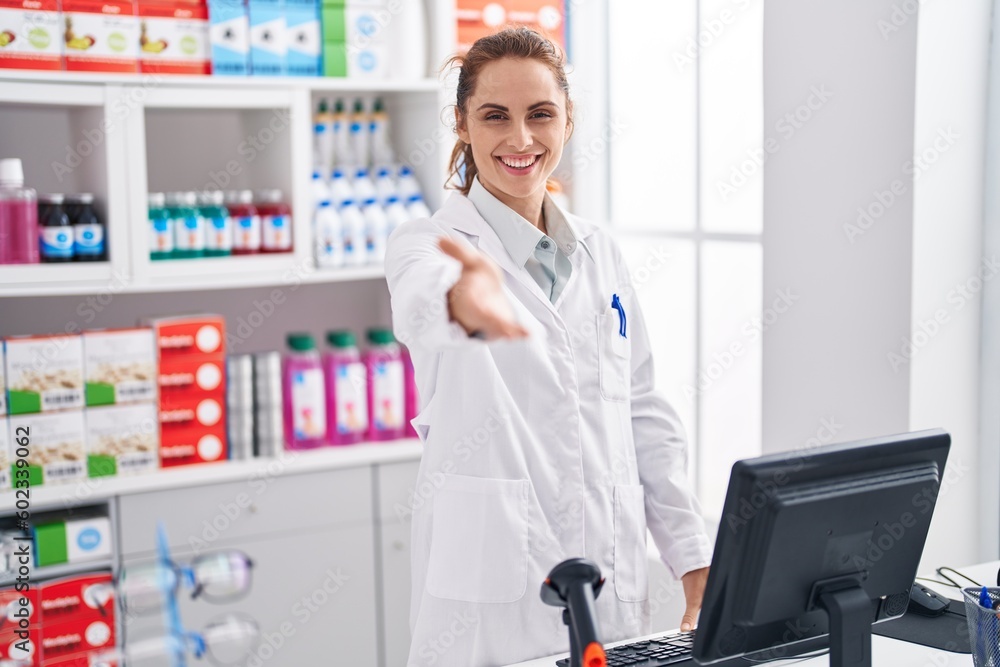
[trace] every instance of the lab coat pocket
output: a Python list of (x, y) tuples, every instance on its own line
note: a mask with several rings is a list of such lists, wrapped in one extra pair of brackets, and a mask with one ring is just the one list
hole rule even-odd
[(624, 402), (630, 398), (631, 348), (630, 341), (620, 334), (620, 317), (617, 310), (610, 309), (597, 318), (600, 387), (602, 395), (606, 400)]
[(615, 486), (614, 492), (614, 577), (616, 594), (623, 602), (638, 602), (648, 598), (648, 570), (646, 540), (647, 532), (644, 505), (644, 488), (640, 485), (634, 486)]
[(527, 580), (528, 530), (528, 480), (506, 480), (445, 474), (444, 482), (434, 498), (431, 545), (426, 584), (427, 592), (434, 597), (476, 603), (497, 603), (514, 602), (525, 595)]

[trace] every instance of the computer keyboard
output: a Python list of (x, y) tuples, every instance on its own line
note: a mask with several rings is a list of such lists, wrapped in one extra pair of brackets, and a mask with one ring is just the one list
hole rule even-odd
[[(611, 667), (659, 667), (671, 665), (689, 660), (691, 656), (695, 633), (693, 631), (671, 633), (612, 648), (606, 648), (607, 664)], [(569, 658), (556, 661), (557, 667), (569, 667)]]

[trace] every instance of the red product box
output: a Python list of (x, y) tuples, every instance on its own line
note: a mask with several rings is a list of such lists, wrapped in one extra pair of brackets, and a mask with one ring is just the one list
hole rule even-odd
[[(36, 626), (41, 624), (41, 615), (39, 603), (39, 590), (33, 586), (22, 593), (13, 588), (4, 589), (0, 590), (0, 632), (8, 630), (14, 626), (18, 626), (23, 619), (30, 626)], [(26, 603), (22, 605), (22, 598)]]
[(117, 661), (112, 659), (97, 659), (104, 651), (98, 651), (92, 653), (47, 660), (41, 663), (41, 667), (117, 667)]
[(211, 73), (211, 52), (210, 48), (208, 8), (206, 3), (195, 0), (138, 0), (138, 12), (140, 19), (140, 71), (157, 73), (207, 75)]
[(41, 663), (40, 636), (40, 627), (30, 627), (26, 632), (18, 632), (4, 628), (0, 630), (0, 660), (17, 660), (26, 661), (30, 660), (33, 667), (38, 667)]
[(58, 0), (0, 0), (0, 68), (43, 70), (61, 70), (63, 38), (61, 17), (59, 11)]
[(220, 357), (184, 357), (167, 359), (160, 366), (158, 377), (161, 409), (165, 409), (181, 405), (188, 405), (206, 398), (225, 401), (226, 381), (224, 359)]
[(104, 620), (113, 627), (115, 610), (114, 591), (111, 574), (84, 575), (64, 578), (43, 583), (40, 587), (39, 602), (41, 617), (46, 629), (53, 623), (57, 624), (76, 619)]
[(195, 397), (181, 400), (168, 406), (161, 406), (159, 414), (162, 442), (167, 442), (172, 434), (184, 431), (205, 431), (226, 424), (225, 392), (219, 391), (203, 397)]
[(139, 25), (132, 2), (128, 0), (63, 0), (62, 5), (64, 20), (64, 61), (66, 70), (134, 73), (138, 71), (138, 51)]
[(174, 427), (163, 424), (161, 432), (161, 464), (164, 468), (184, 465), (208, 463), (227, 460), (227, 443), (225, 418), (217, 425), (213, 427)]
[(146, 323), (153, 327), (156, 337), (160, 362), (176, 358), (191, 356), (203, 357), (210, 355), (218, 359), (225, 359), (225, 321), (223, 317), (212, 315), (164, 318), (151, 320)]
[(115, 648), (115, 630), (113, 618), (78, 617), (58, 623), (46, 622), (41, 632), (40, 645), (43, 664), (48, 664), (54, 660), (72, 657), (86, 657), (88, 653)]

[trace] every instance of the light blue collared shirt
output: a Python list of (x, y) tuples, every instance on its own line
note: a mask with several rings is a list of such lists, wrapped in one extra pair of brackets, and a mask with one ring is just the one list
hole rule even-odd
[(477, 177), (473, 180), (468, 197), (479, 213), (496, 232), (502, 244), (517, 265), (525, 269), (553, 304), (564, 289), (572, 273), (572, 264), (569, 258), (580, 244), (562, 212), (546, 193), (543, 203), (543, 215), (549, 236), (504, 204), (484, 188)]

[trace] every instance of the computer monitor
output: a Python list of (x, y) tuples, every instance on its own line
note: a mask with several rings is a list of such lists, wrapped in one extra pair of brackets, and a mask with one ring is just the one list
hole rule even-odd
[(803, 643), (814, 644), (817, 637), (829, 636), (831, 667), (866, 667), (871, 665), (871, 624), (897, 617), (905, 612), (943, 476), (951, 438), (943, 430), (930, 430), (739, 461), (733, 467), (692, 654), (696, 663), (709, 664), (753, 653), (755, 661), (783, 658), (799, 652)]

